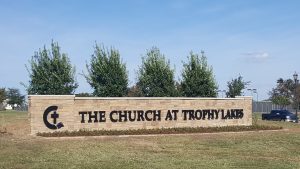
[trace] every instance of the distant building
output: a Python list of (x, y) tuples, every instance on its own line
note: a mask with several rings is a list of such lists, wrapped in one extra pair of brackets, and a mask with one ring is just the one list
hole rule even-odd
[(6, 110), (12, 110), (13, 109), (11, 105), (10, 104), (6, 104), (5, 109)]
[(5, 109), (6, 110), (12, 110), (13, 108), (13, 106), (9, 104), (7, 104), (8, 100), (7, 98), (6, 100), (4, 100), (1, 107)]

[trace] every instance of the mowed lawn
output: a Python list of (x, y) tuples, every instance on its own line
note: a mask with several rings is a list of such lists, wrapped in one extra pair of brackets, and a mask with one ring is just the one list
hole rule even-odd
[[(151, 136), (109, 137), (61, 138), (45, 138), (29, 136), (29, 127), (28, 114), (23, 112), (5, 111), (7, 112), (0, 112), (0, 141), (0, 168), (18, 168), (22, 169), (31, 168), (116, 168), (176, 168), (180, 169), (185, 168), (250, 168), (258, 169), (275, 168), (300, 168), (300, 125), (286, 122), (266, 122), (259, 119), (257, 123), (268, 125), (280, 125), (286, 129), (279, 131), (249, 132), (231, 133), (198, 134), (180, 135), (165, 135)], [(5, 127), (7, 132), (3, 134)]]

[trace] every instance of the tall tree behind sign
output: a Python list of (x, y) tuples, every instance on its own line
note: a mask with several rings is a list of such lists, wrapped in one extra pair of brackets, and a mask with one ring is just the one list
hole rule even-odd
[(212, 67), (207, 64), (207, 59), (203, 52), (201, 52), (201, 56), (192, 52), (191, 52), (189, 57), (188, 58), (188, 63), (184, 63), (184, 68), (182, 73), (182, 77), (181, 88), (183, 95), (187, 97), (216, 97), (217, 93), (217, 86), (216, 82), (214, 78)]
[(45, 46), (37, 52), (31, 57), (29, 68), (26, 66), (29, 73), (30, 80), (29, 81), (29, 85), (24, 87), (28, 88), (27, 89), (28, 94), (35, 94), (46, 95), (50, 94), (55, 95), (64, 95), (73, 94), (75, 90), (78, 86), (77, 82), (75, 80), (75, 68), (71, 64), (67, 54), (61, 53), (60, 48), (58, 44), (52, 41), (51, 46), (51, 50), (47, 50)]
[(85, 76), (88, 82), (94, 90), (93, 94), (96, 96), (107, 97), (121, 97), (127, 95), (128, 87), (128, 77), (126, 67), (126, 65), (121, 61), (119, 51), (113, 48), (107, 49), (100, 47), (96, 43), (95, 49), (90, 62), (90, 65), (87, 65), (88, 75)]
[(170, 67), (170, 63), (166, 61), (164, 56), (160, 51), (158, 48), (154, 47), (149, 50), (148, 50), (146, 55), (142, 60), (142, 64), (139, 70), (138, 75), (138, 80), (137, 85), (139, 89), (140, 89), (143, 96), (148, 97), (158, 97), (177, 96), (177, 93), (175, 85), (174, 75), (174, 71)]

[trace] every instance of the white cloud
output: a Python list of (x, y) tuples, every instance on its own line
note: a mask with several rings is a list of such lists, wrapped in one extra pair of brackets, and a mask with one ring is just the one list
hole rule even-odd
[(243, 53), (242, 56), (247, 60), (245, 61), (258, 62), (263, 62), (269, 60), (271, 57), (269, 53), (267, 52), (246, 52), (248, 53)]

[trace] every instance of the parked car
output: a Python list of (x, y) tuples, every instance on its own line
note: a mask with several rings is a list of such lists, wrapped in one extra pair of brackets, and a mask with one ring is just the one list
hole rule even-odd
[(262, 120), (272, 120), (283, 121), (281, 120), (291, 122), (296, 122), (297, 117), (296, 116), (296, 115), (292, 113), (287, 110), (273, 110), (269, 113), (271, 114), (262, 114)]

